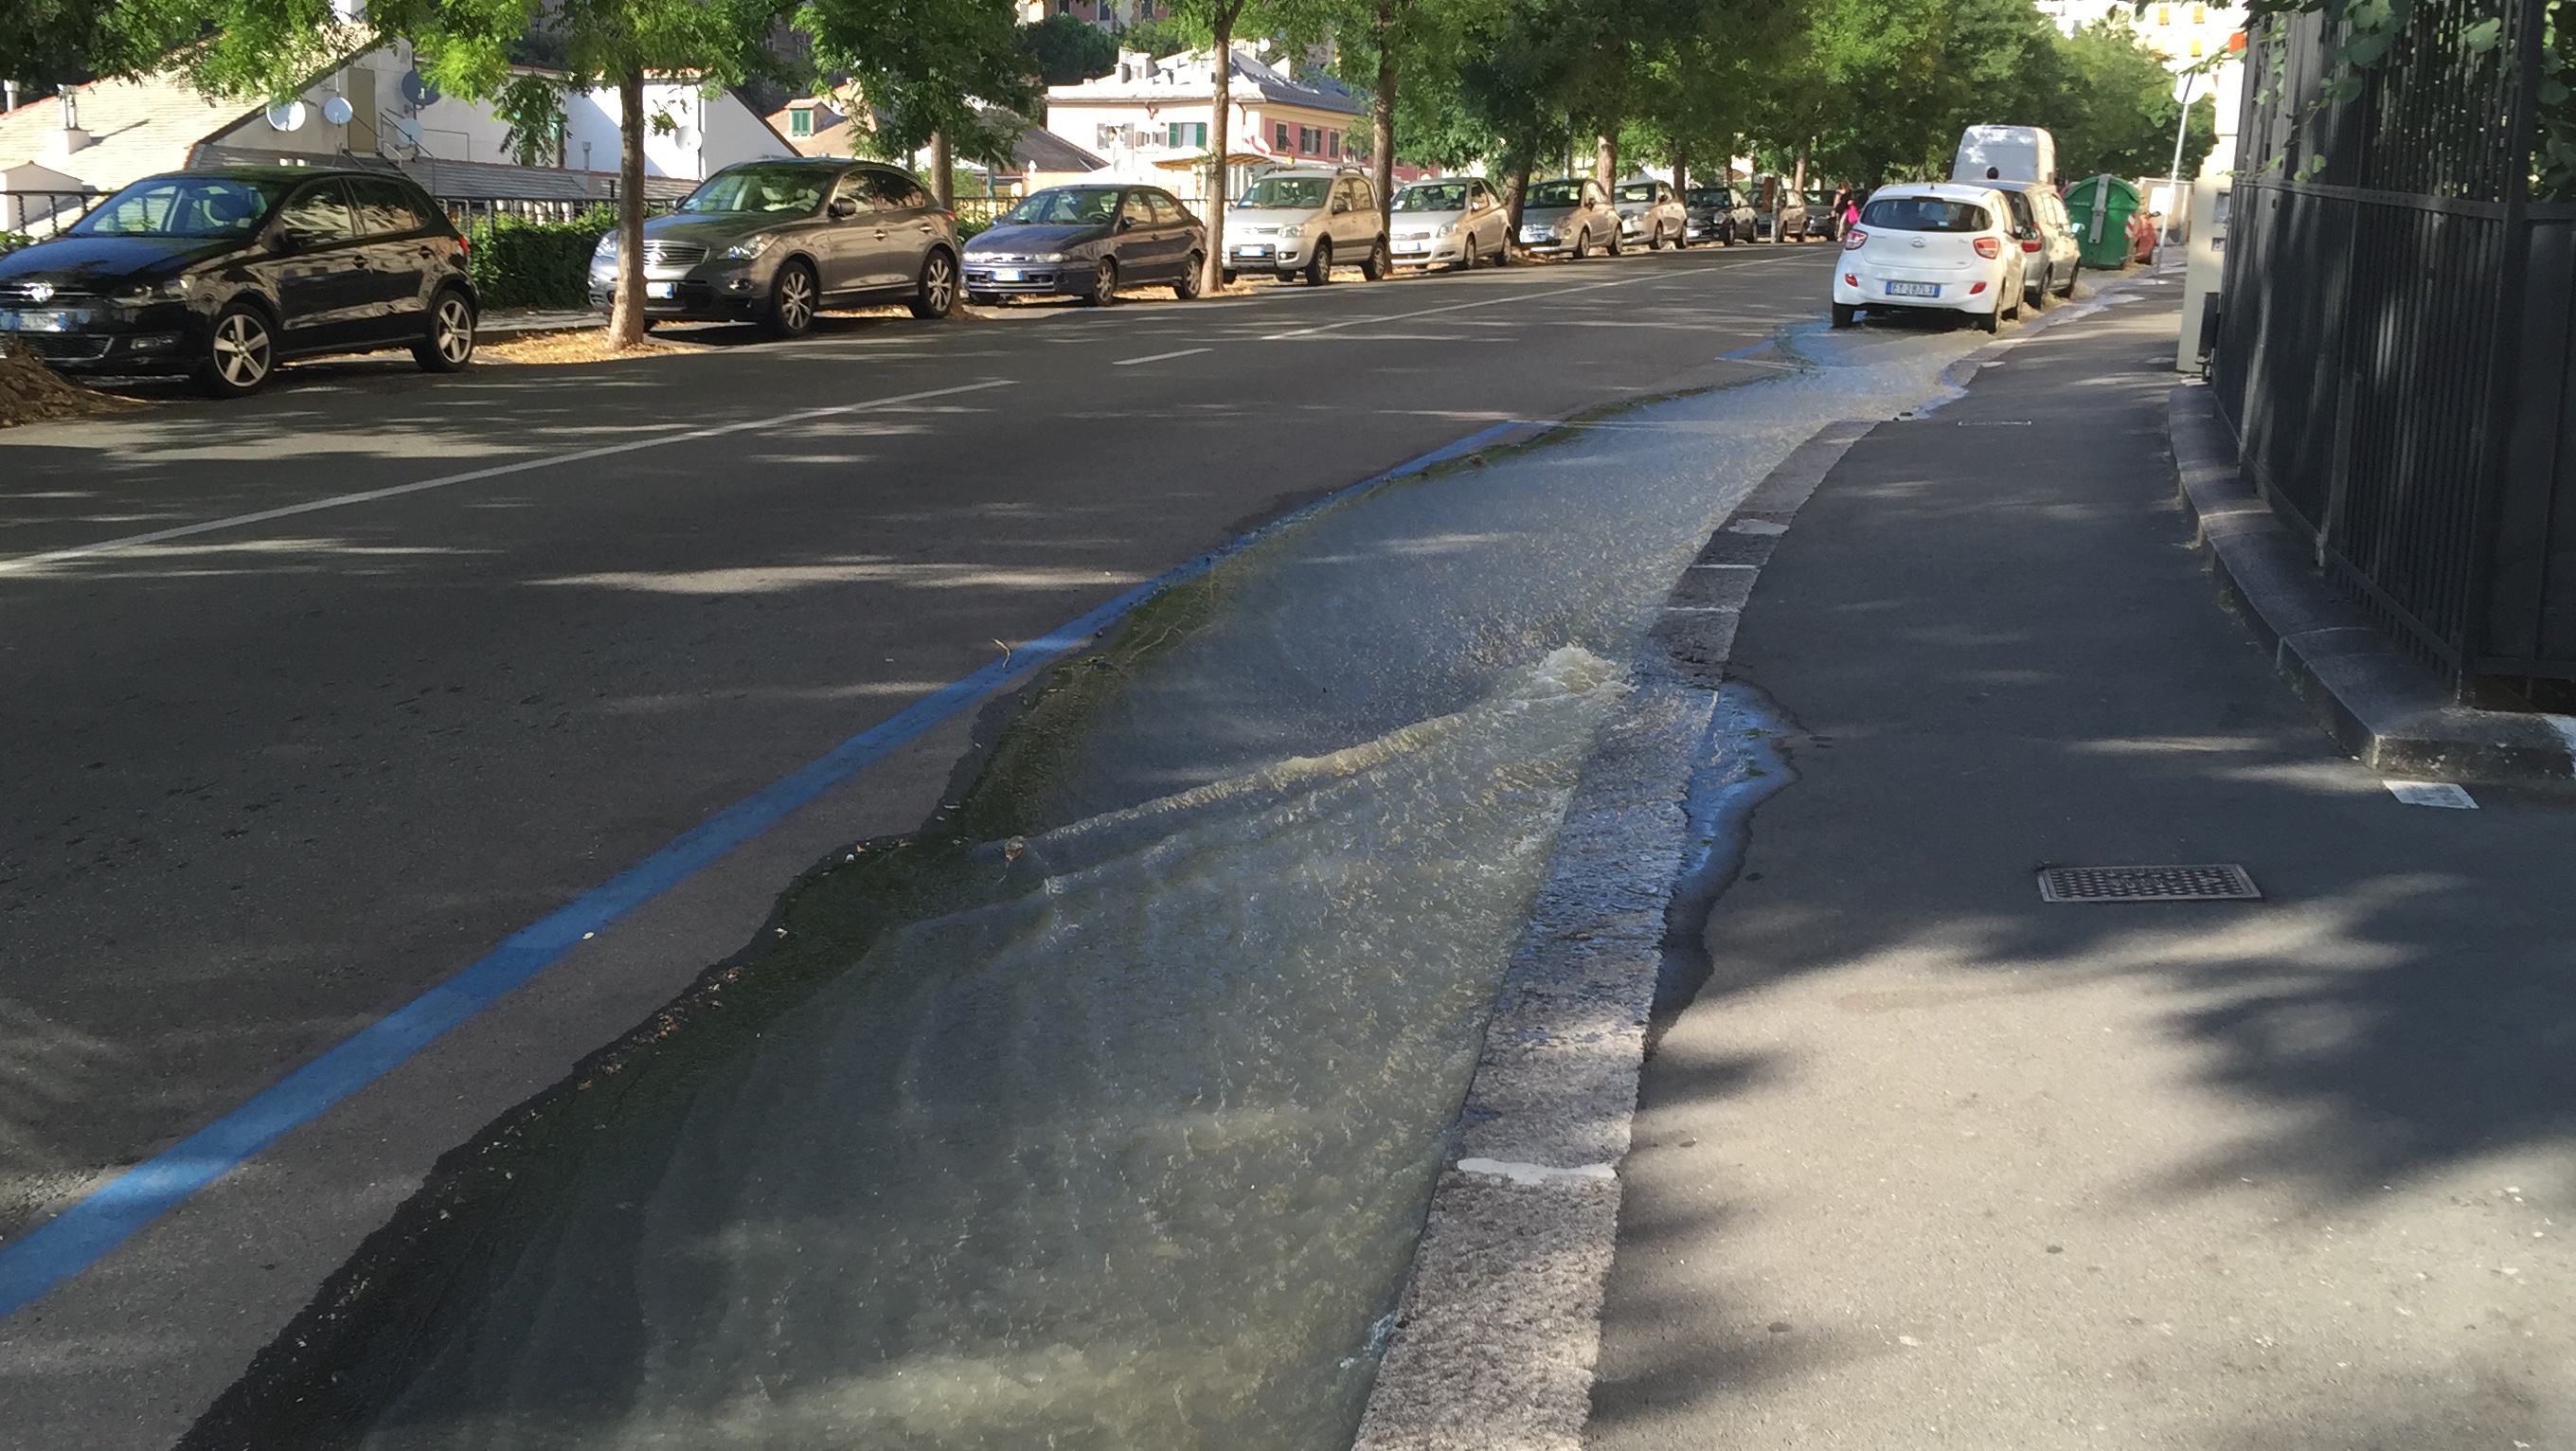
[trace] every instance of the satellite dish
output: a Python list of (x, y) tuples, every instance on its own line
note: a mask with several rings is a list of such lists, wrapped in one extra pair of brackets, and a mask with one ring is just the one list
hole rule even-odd
[(679, 149), (686, 151), (695, 149), (698, 144), (698, 137), (695, 129), (684, 125), (675, 129), (674, 142)]
[(344, 97), (335, 95), (325, 100), (321, 108), (324, 119), (334, 125), (346, 125), (355, 114), (353, 105)]
[(406, 117), (394, 117), (392, 121), (392, 132), (399, 144), (409, 147), (418, 147), (421, 143), (421, 128), (417, 119)]
[(275, 131), (290, 132), (301, 128), (308, 117), (308, 109), (302, 101), (292, 101), (270, 107), (266, 112), (266, 121)]
[(399, 87), (406, 100), (414, 106), (428, 106), (440, 100), (442, 92), (415, 68), (406, 71), (399, 81)]

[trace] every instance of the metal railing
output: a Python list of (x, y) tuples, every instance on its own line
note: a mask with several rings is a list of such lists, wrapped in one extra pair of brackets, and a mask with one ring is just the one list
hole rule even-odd
[[(2316, 14), (2260, 21), (2248, 53), (2245, 106), (2213, 373), (2218, 404), (2237, 435), (2241, 465), (2277, 512), (2309, 535), (2317, 563), (2466, 696), (2482, 678), (2576, 679), (2576, 410), (2571, 410), (2569, 353), (2576, 336), (2576, 206), (2530, 198), (2533, 125), (2542, 72), (2540, 0), (2420, 0), (2413, 29), (2348, 102), (2321, 101), (2341, 27)], [(2488, 19), (2501, 23), (2499, 43), (2481, 52), (2461, 37)]]
[(93, 189), (65, 190), (29, 189), (0, 189), (0, 233), (13, 233), (40, 239), (53, 235), (79, 218), (105, 194)]

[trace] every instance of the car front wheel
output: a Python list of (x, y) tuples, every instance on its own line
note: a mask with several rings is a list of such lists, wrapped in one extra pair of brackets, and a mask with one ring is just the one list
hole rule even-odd
[(928, 320), (950, 317), (954, 313), (958, 298), (957, 269), (949, 254), (943, 250), (934, 249), (925, 258), (914, 295), (908, 302), (909, 309), (916, 318)]
[(1391, 268), (1385, 240), (1381, 238), (1372, 243), (1361, 264), (1361, 270), (1364, 278), (1372, 282), (1379, 281), (1389, 275)]
[(814, 273), (805, 262), (789, 261), (781, 267), (773, 283), (771, 298), (764, 322), (765, 330), (775, 337), (796, 338), (810, 330), (816, 312), (817, 290)]
[(1105, 306), (1113, 302), (1119, 285), (1117, 264), (1114, 259), (1104, 256), (1097, 262), (1090, 287), (1082, 296), (1082, 302), (1089, 306)]
[(1172, 286), (1176, 300), (1187, 301), (1198, 299), (1202, 292), (1206, 259), (1202, 253), (1192, 252), (1187, 257), (1182, 273)]
[(235, 303), (220, 313), (209, 333), (206, 350), (192, 376), (202, 391), (216, 398), (235, 398), (248, 395), (266, 383), (275, 366), (275, 334), (265, 314), (246, 304)]
[(452, 289), (440, 292), (429, 310), (425, 337), (411, 349), (418, 365), (425, 371), (444, 373), (459, 372), (471, 363), (476, 345), (476, 319), (472, 305), (463, 293)]
[(1306, 285), (1319, 287), (1328, 283), (1332, 265), (1332, 250), (1329, 240), (1319, 240), (1304, 274)]

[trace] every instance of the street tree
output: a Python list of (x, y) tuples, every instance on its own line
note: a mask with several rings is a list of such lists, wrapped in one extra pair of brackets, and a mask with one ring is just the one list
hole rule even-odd
[(1021, 44), (1037, 67), (1040, 81), (1046, 85), (1071, 85), (1100, 76), (1115, 68), (1120, 42), (1101, 28), (1064, 10), (1021, 30)]
[(846, 72), (875, 119), (871, 148), (892, 159), (929, 147), (932, 190), (941, 206), (953, 206), (953, 154), (995, 164), (1008, 159), (1023, 123), (1042, 93), (1031, 74), (1010, 0), (808, 0), (796, 11), (797, 25), (813, 37), (815, 62), (823, 71)]

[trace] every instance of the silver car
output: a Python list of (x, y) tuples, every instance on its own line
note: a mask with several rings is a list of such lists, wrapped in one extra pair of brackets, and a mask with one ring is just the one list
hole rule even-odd
[(1392, 200), (1391, 245), (1395, 265), (1443, 265), (1465, 271), (1481, 260), (1504, 261), (1508, 238), (1508, 217), (1499, 200), (1482, 178), (1446, 178), (1413, 182), (1396, 191)]
[(1614, 256), (1620, 249), (1620, 221), (1600, 184), (1586, 177), (1532, 182), (1523, 209), (1520, 242), (1530, 253), (1586, 256), (1595, 245), (1605, 246)]
[(1227, 211), (1224, 224), (1225, 268), (1229, 282), (1241, 271), (1271, 271), (1283, 282), (1302, 276), (1309, 285), (1323, 286), (1335, 266), (1358, 265), (1367, 279), (1376, 282), (1390, 271), (1387, 231), (1370, 180), (1355, 167), (1286, 167), (1261, 172)]
[(1624, 243), (1643, 243), (1651, 250), (1662, 250), (1668, 241), (1677, 246), (1687, 246), (1689, 226), (1688, 212), (1668, 183), (1643, 175), (1618, 184), (1613, 202), (1621, 222), (1621, 233)]
[[(746, 162), (717, 172), (683, 200), (672, 214), (645, 219), (643, 245), (646, 320), (756, 321), (774, 336), (793, 337), (808, 331), (819, 308), (869, 301), (905, 301), (919, 318), (947, 316), (958, 302), (958, 252), (953, 219), (909, 173), (887, 165), (820, 158)], [(592, 258), (589, 292), (594, 307), (610, 307), (618, 275), (618, 234), (604, 236)]]

